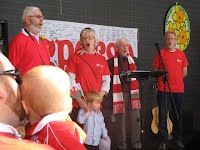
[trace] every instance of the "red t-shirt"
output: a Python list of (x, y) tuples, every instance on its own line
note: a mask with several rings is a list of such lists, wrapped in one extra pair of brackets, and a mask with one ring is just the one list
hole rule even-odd
[(21, 32), (20, 32), (10, 41), (9, 46), (9, 53), (8, 58), (15, 68), (20, 69), (21, 76), (23, 76), (27, 71), (36, 66), (41, 65), (50, 65), (50, 58), (49, 47), (47, 43), (40, 38), (39, 43), (37, 41), (35, 37), (33, 36), (32, 36), (34, 40), (30, 39), (32, 38), (28, 36)]
[(26, 132), (25, 139), (33, 140), (33, 141), (50, 145), (51, 146), (57, 150), (64, 150), (62, 149), (71, 150), (76, 150), (74, 149), (81, 150), (86, 150), (86, 149), (82, 143), (81, 145), (81, 140), (84, 144), (85, 137), (86, 137), (85, 133), (75, 122), (71, 121), (67, 120), (69, 121), (64, 120), (66, 121), (54, 121), (50, 122), (43, 127), (40, 131), (35, 134), (33, 134), (33, 133), (35, 129), (38, 124), (36, 124), (32, 126), (29, 125), (31, 124), (26, 125)]
[[(167, 77), (171, 90), (171, 92), (178, 93), (183, 93), (184, 91), (183, 71), (183, 68), (187, 66), (188, 66), (188, 62), (184, 52), (181, 51), (177, 49), (176, 50), (175, 52), (170, 52), (169, 50), (165, 49), (161, 49), (160, 51), (162, 59), (164, 64), (165, 70), (168, 70)], [(163, 70), (160, 58), (158, 54), (158, 52), (153, 62), (153, 67), (159, 70)], [(163, 77), (159, 77), (158, 80), (158, 91), (164, 91), (164, 88)], [(166, 91), (169, 92), (169, 89), (166, 82)]]
[[(78, 54), (74, 54), (70, 57), (69, 58), (67, 66), (66, 72), (70, 72), (75, 74), (76, 76), (76, 82), (80, 84), (83, 90), (84, 95), (85, 95), (91, 90), (99, 91), (101, 90), (102, 82), (102, 76), (105, 75), (110, 75), (110, 71), (106, 60), (103, 56), (97, 53), (93, 54), (83, 53), (82, 55)], [(75, 106), (76, 105), (73, 100), (73, 106)], [(87, 63), (85, 62), (86, 60), (87, 62)]]

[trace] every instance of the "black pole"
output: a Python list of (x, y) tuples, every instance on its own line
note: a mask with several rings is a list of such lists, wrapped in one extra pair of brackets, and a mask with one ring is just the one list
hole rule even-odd
[[(166, 90), (166, 82), (168, 87), (169, 88), (170, 94), (172, 101), (176, 114), (177, 120), (179, 120), (179, 116), (177, 112), (176, 106), (174, 100), (171, 90), (167, 77), (166, 73), (163, 78), (164, 86), (164, 91), (165, 101), (166, 107), (165, 105), (166, 112), (166, 116), (167, 114), (167, 105)], [(155, 43), (155, 45), (157, 49), (161, 62), (161, 64), (164, 71), (165, 69), (165, 68), (162, 57), (160, 51), (159, 44), (157, 43)], [(167, 116), (166, 117), (167, 120)]]
[(140, 114), (140, 125), (141, 127), (140, 136), (142, 147), (144, 143), (143, 142), (144, 127), (145, 114), (143, 113), (145, 113), (144, 109), (143, 100), (143, 94), (142, 96), (143, 88), (143, 84), (146, 79), (142, 78), (136, 78), (138, 82), (139, 86), (139, 93), (141, 105)]

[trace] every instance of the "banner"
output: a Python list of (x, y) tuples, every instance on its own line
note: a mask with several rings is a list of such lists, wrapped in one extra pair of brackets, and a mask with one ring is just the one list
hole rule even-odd
[(116, 50), (115, 43), (118, 38), (122, 38), (123, 37), (128, 39), (130, 44), (129, 49), (129, 51), (130, 55), (134, 55), (134, 56), (138, 57), (138, 42), (137, 38), (138, 30), (137, 28), (126, 28), (110, 26), (107, 26), (91, 24), (79, 23), (62, 21), (50, 20), (44, 20), (44, 23), (43, 28), (41, 33), (41, 37), (46, 39), (49, 44), (50, 51), (51, 57), (51, 64), (55, 66), (57, 66), (63, 69), (64, 70), (66, 70), (67, 65), (67, 61), (70, 55), (71, 55), (75, 52), (80, 49), (80, 33), (84, 28), (89, 27), (95, 30), (96, 34), (99, 39), (99, 44), (96, 48), (99, 52), (101, 54), (107, 59), (113, 57)]

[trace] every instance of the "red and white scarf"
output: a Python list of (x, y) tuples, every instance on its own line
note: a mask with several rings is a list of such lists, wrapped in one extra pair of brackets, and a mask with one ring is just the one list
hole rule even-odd
[[(122, 87), (119, 75), (118, 64), (118, 54), (116, 53), (114, 57), (114, 65), (113, 82), (113, 114), (123, 113), (125, 111), (124, 107), (124, 103)], [(131, 78), (130, 88), (131, 100), (132, 109), (140, 109), (141, 107), (139, 96), (138, 81), (137, 82), (136, 78)], [(127, 56), (129, 65), (130, 71), (132, 71), (136, 70), (136, 66), (134, 61), (132, 57), (129, 55)]]

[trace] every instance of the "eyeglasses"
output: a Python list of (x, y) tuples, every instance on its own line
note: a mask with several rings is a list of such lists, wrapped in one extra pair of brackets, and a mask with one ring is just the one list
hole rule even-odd
[(95, 38), (92, 36), (88, 36), (90, 37), (82, 37), (83, 40), (88, 40), (86, 39), (91, 40)]
[(18, 84), (21, 84), (22, 82), (20, 76), (20, 71), (17, 69), (12, 69), (14, 70), (0, 71), (0, 75), (10, 75), (15, 76), (15, 79)]
[(36, 15), (32, 16), (28, 16), (31, 17), (36, 17), (38, 19), (44, 19), (44, 16), (40, 15)]

